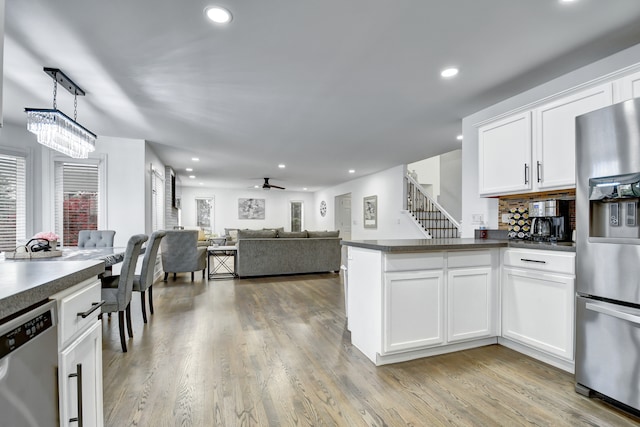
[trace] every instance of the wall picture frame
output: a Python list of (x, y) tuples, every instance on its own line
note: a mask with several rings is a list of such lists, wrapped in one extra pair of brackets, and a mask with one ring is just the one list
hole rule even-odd
[(242, 220), (243, 219), (250, 219), (265, 220), (265, 199), (245, 198), (238, 198), (238, 218)]
[(196, 224), (199, 228), (207, 230), (213, 230), (213, 198), (208, 197), (206, 198), (195, 198), (196, 206)]
[(375, 195), (373, 196), (364, 197), (363, 202), (363, 224), (364, 228), (374, 229), (377, 228), (377, 210), (378, 212), (377, 203), (377, 196)]

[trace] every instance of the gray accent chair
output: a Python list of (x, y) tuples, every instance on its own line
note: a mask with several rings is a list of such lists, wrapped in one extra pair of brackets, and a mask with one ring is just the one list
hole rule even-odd
[(89, 248), (94, 247), (113, 247), (115, 232), (114, 230), (80, 230), (78, 236), (78, 241), (77, 246)]
[(194, 281), (194, 271), (201, 271), (204, 279), (207, 260), (207, 247), (198, 247), (198, 230), (167, 230), (165, 238), (161, 241), (161, 249), (163, 269), (165, 273), (164, 281), (167, 280), (169, 273), (173, 273), (175, 279), (176, 273), (185, 272), (191, 272), (191, 280)]
[(131, 237), (128, 241), (120, 275), (115, 275), (102, 277), (102, 300), (106, 302), (102, 306), (102, 313), (118, 312), (119, 322), (119, 329), (122, 351), (127, 353), (124, 331), (124, 316), (126, 311), (127, 328), (129, 337), (133, 337), (130, 307), (130, 303), (132, 296), (133, 282), (137, 261), (141, 251), (142, 244), (149, 239), (145, 234), (139, 234)]
[(134, 275), (133, 284), (133, 291), (140, 292), (141, 294), (141, 306), (143, 319), (144, 323), (147, 323), (147, 319), (145, 303), (145, 291), (148, 291), (148, 296), (150, 313), (153, 314), (152, 291), (152, 287), (154, 280), (154, 269), (158, 251), (161, 241), (166, 235), (166, 231), (157, 231), (152, 233), (146, 247), (141, 268), (140, 275)]

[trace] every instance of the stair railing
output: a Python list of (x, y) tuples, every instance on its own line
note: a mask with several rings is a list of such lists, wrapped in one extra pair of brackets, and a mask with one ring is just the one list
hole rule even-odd
[(407, 194), (406, 209), (423, 228), (429, 233), (432, 238), (455, 238), (459, 237), (460, 224), (440, 205), (426, 192), (420, 184), (407, 174), (405, 178)]

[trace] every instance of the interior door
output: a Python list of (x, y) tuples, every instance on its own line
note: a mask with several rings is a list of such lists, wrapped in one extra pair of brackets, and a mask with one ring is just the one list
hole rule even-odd
[(335, 228), (340, 230), (340, 237), (345, 240), (351, 240), (351, 224), (352, 220), (351, 215), (351, 193), (348, 193), (335, 197)]

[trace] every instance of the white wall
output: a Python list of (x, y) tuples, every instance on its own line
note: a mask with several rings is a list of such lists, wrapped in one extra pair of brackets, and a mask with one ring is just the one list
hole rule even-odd
[(639, 44), (550, 81), (464, 118), (463, 123), (462, 168), (462, 237), (473, 237), (474, 231), (481, 225), (472, 223), (472, 215), (477, 214), (483, 215), (484, 221), (489, 228), (498, 228), (497, 199), (479, 197), (478, 184), (478, 143), (477, 128), (478, 124), (516, 109), (525, 108), (529, 105), (559, 93), (631, 66), (637, 63), (640, 56), (640, 44)]
[(462, 184), (462, 150), (455, 150), (448, 153), (445, 153), (440, 156), (440, 194), (438, 202), (453, 218), (459, 221), (462, 217), (462, 198), (461, 194)]
[(43, 206), (42, 202), (43, 196), (42, 187), (42, 182), (49, 182), (49, 175), (44, 174), (45, 170), (48, 170), (49, 165), (43, 170), (42, 150), (48, 150), (36, 142), (36, 136), (26, 130), (26, 125), (21, 126), (9, 123), (5, 123), (0, 130), (0, 150), (9, 153), (19, 154), (27, 156), (27, 203), (26, 210), (27, 216), (26, 233), (27, 237), (31, 236), (38, 232), (50, 230), (51, 228), (44, 229), (43, 218)]
[(441, 176), (441, 160), (439, 155), (407, 165), (407, 169), (410, 171), (414, 169), (418, 176), (417, 182), (423, 185), (426, 191), (437, 201), (440, 194)]
[(145, 144), (145, 153), (144, 174), (145, 178), (144, 185), (144, 199), (145, 221), (145, 233), (150, 235), (152, 231), (152, 198), (151, 183), (152, 167), (159, 171), (164, 176), (165, 166), (156, 154), (148, 144)]
[(107, 159), (107, 222), (105, 226), (116, 231), (114, 246), (126, 246), (128, 239), (135, 234), (144, 234), (146, 230), (145, 221), (146, 216), (145, 211), (145, 148), (146, 142), (142, 140), (99, 136), (97, 141), (95, 155), (105, 154)]
[[(313, 212), (316, 218), (317, 228), (321, 230), (334, 230), (335, 206), (335, 196), (351, 193), (351, 205), (352, 219), (351, 236), (352, 240), (386, 239), (400, 239), (425, 238), (403, 210), (405, 193), (404, 186), (405, 166), (401, 165), (316, 192), (313, 207)], [(364, 229), (363, 224), (363, 198), (377, 195), (378, 207), (378, 229)], [(320, 217), (319, 208), (321, 201), (325, 201), (327, 205), (327, 213), (325, 217)]]
[[(182, 225), (186, 227), (196, 227), (196, 221), (195, 198), (214, 198), (214, 207), (213, 230), (219, 235), (224, 235), (224, 228), (257, 229), (272, 227), (284, 227), (285, 231), (290, 231), (289, 202), (294, 201), (302, 201), (304, 210), (303, 223), (303, 229), (316, 230), (315, 220), (313, 214), (314, 198), (313, 193), (284, 191), (273, 189), (267, 191), (260, 189), (248, 189), (244, 190), (197, 187), (189, 187), (182, 185), (182, 192), (181, 209)], [(265, 199), (265, 220), (242, 220), (238, 218), (238, 198), (246, 198)]]

